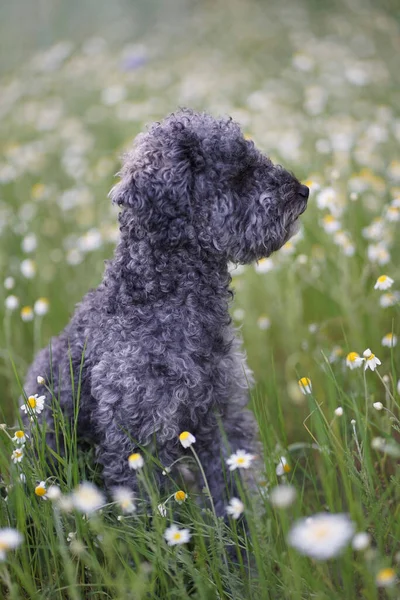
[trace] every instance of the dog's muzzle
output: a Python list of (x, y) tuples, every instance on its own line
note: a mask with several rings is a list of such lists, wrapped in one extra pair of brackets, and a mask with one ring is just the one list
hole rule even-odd
[(307, 200), (309, 196), (309, 188), (305, 185), (300, 185), (299, 192), (298, 192), (300, 196)]

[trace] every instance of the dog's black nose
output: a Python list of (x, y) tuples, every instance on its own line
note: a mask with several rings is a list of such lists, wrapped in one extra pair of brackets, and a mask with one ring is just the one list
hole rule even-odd
[(299, 191), (299, 195), (300, 195), (306, 199), (309, 197), (309, 188), (305, 185), (300, 185)]

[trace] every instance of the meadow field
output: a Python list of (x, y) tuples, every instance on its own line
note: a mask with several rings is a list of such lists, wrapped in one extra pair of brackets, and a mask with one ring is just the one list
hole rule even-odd
[[(30, 3), (22, 23), (16, 10), (25, 4), (22, 0), (9, 9), (1, 8), (0, 115), (0, 599), (146, 599), (319, 600), (400, 598), (398, 579), (400, 572), (400, 373), (398, 340), (400, 295), (399, 240), (400, 204), (400, 32), (397, 3), (361, 0), (268, 2), (259, 0), (173, 1), (168, 9), (161, 3), (61, 3)], [(97, 286), (118, 238), (117, 212), (106, 195), (115, 183), (121, 157), (139, 131), (181, 105), (233, 117), (264, 152), (291, 171), (312, 190), (300, 232), (276, 254), (253, 265), (230, 265), (235, 298), (230, 309), (256, 380), (250, 396), (264, 450), (257, 494), (241, 486), (241, 497), (229, 502), (226, 520), (215, 516), (207, 492), (184, 489), (171, 476), (171, 496), (163, 497), (154, 485), (153, 470), (162, 468), (147, 451), (127, 461), (127, 468), (136, 468), (144, 496), (132, 498), (126, 490), (105, 497), (92, 454), (79, 452), (74, 430), (57, 415), (67, 439), (67, 451), (50, 471), (44, 433), (35, 415), (29, 439), (21, 431), (21, 386), (34, 354), (67, 324), (75, 305), (90, 288)], [(187, 468), (196, 468), (195, 443), (187, 449)], [(13, 32), (20, 22), (20, 50), (13, 52)], [(234, 457), (235, 475), (244, 466)], [(250, 456), (244, 467), (256, 469)]]

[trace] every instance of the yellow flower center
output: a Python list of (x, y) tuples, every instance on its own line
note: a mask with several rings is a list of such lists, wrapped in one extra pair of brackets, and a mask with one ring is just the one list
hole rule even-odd
[(367, 360), (371, 360), (375, 359), (375, 355), (371, 353), (371, 355), (367, 357)]
[(331, 223), (335, 221), (335, 217), (334, 219), (333, 215), (326, 215), (324, 218), (324, 222), (327, 223)]
[(377, 576), (377, 580), (381, 582), (385, 582), (389, 581), (395, 577), (396, 574), (393, 568), (386, 568), (379, 571)]
[(22, 456), (22, 450), (17, 450), (13, 451), (15, 452), (15, 457), (18, 458)]
[(306, 377), (302, 377), (299, 382), (301, 386), (306, 387), (306, 386), (310, 386), (311, 382), (312, 381), (308, 378)]
[(15, 437), (17, 437), (19, 439), (23, 438), (25, 434), (24, 433), (22, 430), (18, 430), (17, 432), (16, 430)]
[(179, 532), (177, 532), (173, 534), (173, 540), (178, 541), (181, 539), (181, 533)]
[(31, 191), (33, 198), (37, 199), (38, 198), (42, 195), (45, 189), (45, 187), (43, 184), (39, 183), (33, 186)]
[(188, 439), (190, 435), (191, 434), (187, 431), (183, 431), (185, 432), (182, 432), (179, 436), (180, 441), (184, 441)]
[(323, 539), (329, 532), (329, 527), (328, 527), (325, 525), (322, 524), (315, 527), (314, 531), (314, 535), (316, 539)]
[(351, 352), (347, 355), (347, 359), (351, 362), (354, 362), (358, 357), (359, 359), (359, 354), (356, 352)]
[(31, 315), (32, 314), (32, 310), (31, 307), (27, 306), (26, 306), (21, 309), (21, 314), (25, 316)]
[(377, 281), (380, 283), (384, 283), (387, 279), (387, 276), (386, 275), (383, 275), (379, 276)]
[(237, 464), (244, 464), (245, 462), (245, 461), (244, 457), (238, 457), (237, 460)]
[(178, 501), (184, 501), (186, 498), (186, 493), (184, 491), (180, 490), (175, 494), (175, 499)]
[(31, 409), (32, 407), (32, 409), (36, 408), (36, 400), (34, 396), (30, 396), (27, 402)]
[(283, 466), (283, 469), (285, 473), (289, 473), (291, 470), (291, 468), (289, 464), (285, 463)]
[(47, 491), (45, 487), (38, 485), (35, 489), (35, 493), (36, 495), (41, 497), (45, 495), (46, 495)]
[(130, 462), (134, 462), (140, 459), (141, 455), (138, 453), (134, 453), (130, 455), (128, 459)]

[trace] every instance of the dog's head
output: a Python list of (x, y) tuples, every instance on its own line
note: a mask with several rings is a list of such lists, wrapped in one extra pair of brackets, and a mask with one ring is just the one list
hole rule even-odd
[(195, 246), (201, 250), (234, 262), (247, 263), (268, 256), (282, 246), (296, 231), (298, 218), (306, 208), (309, 190), (290, 173), (257, 150), (253, 142), (245, 139), (238, 125), (230, 119), (215, 119), (209, 115), (188, 110), (182, 110), (151, 126), (147, 132), (136, 137), (132, 151), (127, 154), (121, 173), (121, 181), (110, 191), (113, 201), (129, 209), (141, 235), (149, 235), (164, 247)]

